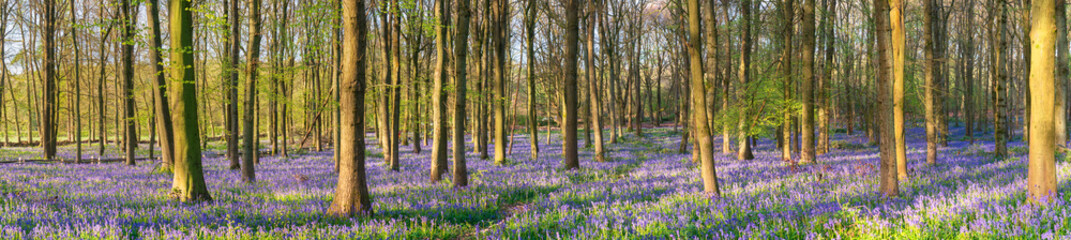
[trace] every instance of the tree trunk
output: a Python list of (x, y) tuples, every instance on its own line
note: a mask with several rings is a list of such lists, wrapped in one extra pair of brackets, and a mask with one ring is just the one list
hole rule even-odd
[(526, 58), (527, 56), (526, 78), (528, 82), (528, 104), (527, 110), (530, 140), (530, 158), (534, 160), (538, 158), (539, 149), (538, 138), (538, 120), (536, 114), (536, 88), (534, 55), (535, 27), (537, 10), (535, 4), (535, 0), (526, 0), (526, 5), (525, 9), (526, 13), (525, 18), (526, 44)]
[(1029, 86), (1031, 91), (1031, 107), (1029, 155), (1027, 186), (1031, 203), (1049, 204), (1056, 195), (1057, 187), (1055, 156), (1055, 129), (1054, 116), (1055, 97), (1054, 90), (1057, 86), (1054, 80), (1054, 68), (1057, 37), (1053, 35), (1057, 32), (1054, 14), (1056, 7), (1056, 0), (1033, 0), (1031, 8), (1031, 24), (1030, 37), (1031, 65)]
[(436, 56), (435, 71), (431, 94), (433, 139), (432, 151), (430, 157), (431, 162), (430, 173), (430, 180), (432, 183), (441, 181), (441, 176), (446, 169), (447, 161), (447, 131), (446, 127), (447, 123), (447, 103), (445, 86), (448, 80), (447, 53), (447, 46), (446, 37), (450, 19), (449, 12), (446, 0), (436, 0), (434, 5), (436, 18), (441, 22), (434, 25), (436, 33), (435, 46)]
[(174, 137), (169, 102), (166, 89), (167, 83), (164, 75), (163, 62), (160, 50), (162, 48), (159, 21), (159, 11), (158, 0), (149, 0), (147, 4), (150, 12), (146, 15), (150, 23), (152, 34), (152, 48), (150, 51), (150, 57), (153, 61), (155, 81), (153, 87), (155, 118), (155, 128), (160, 137), (161, 158), (165, 168), (169, 168), (173, 161), (172, 144)]
[(713, 147), (710, 135), (710, 128), (707, 117), (707, 107), (706, 92), (703, 82), (704, 73), (703, 69), (701, 35), (701, 26), (698, 0), (687, 0), (689, 45), (688, 50), (690, 69), (691, 101), (693, 106), (697, 106), (692, 109), (692, 131), (695, 135), (695, 141), (693, 154), (699, 154), (701, 161), (701, 175), (705, 193), (720, 197), (720, 192), (717, 180), (713, 157)]
[(255, 168), (253, 164), (256, 160), (259, 149), (259, 142), (255, 140), (257, 135), (255, 131), (256, 101), (257, 78), (259, 63), (261, 31), (260, 8), (260, 0), (249, 0), (250, 18), (249, 26), (250, 36), (250, 44), (248, 45), (247, 58), (245, 91), (243, 133), (243, 155), (241, 166), (242, 178), (244, 182), (249, 183), (255, 182)]
[(240, 168), (238, 148), (238, 112), (237, 108), (238, 100), (237, 92), (238, 84), (238, 57), (240, 45), (240, 33), (238, 4), (239, 0), (229, 0), (229, 6), (223, 7), (229, 9), (227, 13), (228, 17), (228, 26), (230, 30), (227, 41), (229, 45), (227, 49), (227, 59), (223, 68), (225, 85), (227, 100), (226, 110), (227, 120), (227, 155), (230, 163), (229, 169), (234, 170)]
[(466, 117), (466, 83), (467, 73), (466, 62), (468, 46), (469, 24), (471, 13), (468, 1), (457, 1), (457, 7), (456, 32), (453, 43), (454, 58), (453, 67), (455, 82), (455, 98), (453, 142), (454, 145), (453, 150), (454, 166), (453, 173), (453, 186), (456, 188), (466, 187), (468, 184), (468, 178), (464, 146), (464, 138), (465, 134), (464, 130)]
[(815, 36), (815, 0), (804, 0), (803, 7), (803, 13), (801, 26), (802, 74), (800, 96), (802, 101), (801, 120), (801, 149), (800, 164), (811, 164), (816, 162), (815, 139), (814, 92), (814, 84), (816, 81), (814, 70)]
[(1057, 31), (1057, 42), (1056, 46), (1066, 46), (1056, 48), (1056, 63), (1055, 90), (1054, 118), (1056, 141), (1057, 148), (1066, 152), (1068, 147), (1067, 118), (1067, 87), (1070, 83), (1068, 81), (1069, 74), (1068, 45), (1066, 9), (1066, 0), (1056, 0), (1055, 24)]
[(780, 66), (782, 82), (782, 87), (783, 103), (780, 139), (781, 155), (781, 160), (786, 163), (795, 164), (792, 158), (790, 141), (791, 135), (791, 117), (793, 113), (792, 105), (792, 86), (794, 86), (792, 64), (793, 42), (792, 38), (794, 34), (793, 26), (795, 17), (794, 0), (781, 0), (778, 7), (782, 14), (781, 23), (781, 55)]
[[(750, 80), (750, 55), (752, 46), (751, 25), (752, 16), (751, 9), (752, 7), (751, 0), (743, 0), (739, 6), (743, 19), (741, 20), (743, 25), (741, 28), (741, 48), (739, 72), (739, 84), (736, 91), (738, 101), (746, 101), (748, 91), (746, 86)], [(749, 160), (754, 158), (751, 148), (751, 145), (747, 139), (749, 132), (748, 111), (745, 104), (739, 104), (740, 113), (738, 117), (738, 127), (737, 142), (739, 146), (737, 156), (737, 160)]]
[[(135, 35), (134, 30), (136, 23), (135, 17), (130, 5), (130, 1), (121, 1), (120, 7), (123, 18), (123, 37), (122, 54), (121, 58), (123, 63), (122, 75), (123, 79), (124, 112), (125, 136), (124, 140), (125, 154), (126, 165), (135, 165), (135, 152), (138, 142), (138, 137), (136, 125), (133, 78), (134, 76), (133, 45)], [(46, 91), (50, 91), (49, 94), (52, 94), (51, 90), (46, 85)], [(51, 145), (54, 145), (54, 139), (51, 139)]]
[(578, 104), (577, 81), (578, 74), (577, 69), (578, 37), (579, 20), (578, 16), (579, 0), (565, 0), (565, 16), (564, 61), (564, 97), (565, 102), (563, 119), (565, 123), (565, 128), (563, 129), (564, 141), (563, 156), (565, 169), (579, 169), (579, 165), (577, 153), (577, 108)]
[(993, 122), (995, 143), (994, 152), (998, 157), (1002, 157), (1007, 156), (1006, 124), (1004, 120), (1004, 96), (1007, 74), (1004, 69), (1003, 53), (1007, 44), (1005, 39), (1002, 35), (1007, 22), (1006, 9), (1006, 4), (1001, 0), (991, 0), (988, 7), (990, 12), (989, 13), (990, 33), (989, 37), (990, 45), (990, 76), (993, 80), (991, 82), (991, 96), (993, 107)]
[(170, 68), (173, 87), (167, 88), (171, 91), (171, 96), (179, 96), (171, 99), (171, 104), (178, 114), (172, 115), (173, 130), (177, 133), (174, 137), (174, 152), (172, 194), (183, 202), (211, 201), (211, 197), (205, 184), (201, 161), (200, 135), (198, 124), (198, 117), (196, 95), (194, 52), (189, 50), (193, 48), (192, 27), (192, 19), (190, 1), (169, 1), (170, 14), (171, 60)]
[(926, 126), (925, 130), (926, 134), (926, 162), (931, 165), (935, 165), (937, 156), (937, 129), (935, 107), (935, 69), (936, 61), (934, 53), (935, 49), (934, 29), (937, 22), (936, 0), (925, 0), (923, 13), (924, 17), (924, 30), (922, 36), (925, 45), (923, 49), (925, 55), (924, 60), (924, 77), (925, 81), (924, 92), (924, 101)]
[(903, 17), (903, 6), (902, 0), (890, 0), (890, 13), (889, 11), (891, 35), (892, 69), (891, 75), (893, 83), (893, 107), (894, 133), (895, 143), (897, 174), (899, 180), (907, 181), (907, 166), (905, 137), (904, 98), (905, 50), (905, 33)]
[(891, 34), (889, 2), (877, 0), (874, 3), (873, 19), (877, 33), (876, 32), (879, 67), (878, 65), (877, 83), (878, 107), (875, 116), (879, 125), (880, 145), (880, 190), (883, 196), (891, 198), (899, 196), (899, 190), (897, 172), (897, 165), (895, 149), (895, 143), (893, 124), (893, 96), (891, 96), (893, 86), (893, 60)]
[(602, 13), (596, 9), (596, 0), (588, 0), (588, 13), (586, 31), (586, 49), (587, 53), (586, 60), (587, 78), (589, 85), (588, 89), (590, 114), (588, 119), (593, 127), (594, 141), (593, 145), (594, 149), (593, 159), (600, 162), (606, 161), (603, 147), (602, 128), (600, 108), (602, 105), (601, 98), (599, 95), (599, 89), (598, 82), (595, 78), (595, 73), (596, 69), (594, 63), (594, 41), (595, 15)]
[(369, 191), (367, 185), (365, 163), (365, 146), (364, 97), (366, 86), (365, 75), (366, 53), (366, 30), (365, 5), (363, 0), (344, 0), (343, 5), (343, 27), (344, 34), (342, 62), (343, 72), (340, 82), (340, 120), (341, 140), (339, 144), (341, 156), (339, 176), (334, 198), (326, 214), (330, 216), (341, 217), (351, 217), (357, 214), (372, 217), (373, 211)]

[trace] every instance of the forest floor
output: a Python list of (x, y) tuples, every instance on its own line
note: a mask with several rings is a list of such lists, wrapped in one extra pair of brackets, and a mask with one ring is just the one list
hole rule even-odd
[[(540, 158), (529, 159), (529, 141), (525, 135), (518, 135), (507, 165), (499, 167), (469, 151), (470, 187), (452, 189), (448, 173), (443, 183), (428, 183), (429, 145), (421, 154), (402, 146), (400, 172), (386, 171), (378, 144), (369, 142), (368, 176), (375, 217), (339, 221), (323, 218), (337, 180), (330, 150), (305, 152), (287, 157), (263, 156), (256, 170), (258, 182), (243, 185), (239, 171), (226, 170), (227, 161), (215, 146), (205, 153), (205, 174), (214, 202), (186, 205), (168, 199), (171, 176), (157, 172), (152, 161), (129, 167), (120, 163), (88, 164), (0, 163), (0, 239), (523, 239), (769, 239), (901, 239), (1002, 238), (1049, 239), (1071, 237), (1071, 194), (1064, 194), (1048, 206), (1031, 205), (1025, 199), (1026, 149), (1021, 142), (1009, 143), (1011, 157), (993, 158), (991, 139), (982, 139), (973, 145), (966, 142), (961, 128), (953, 128), (949, 146), (940, 148), (938, 166), (926, 166), (924, 132), (916, 127), (908, 130), (909, 179), (900, 183), (901, 197), (887, 198), (877, 193), (877, 147), (867, 145), (866, 135), (833, 135), (831, 152), (819, 156), (819, 163), (792, 169), (781, 162), (774, 141), (760, 140), (755, 147), (756, 160), (736, 161), (735, 153), (721, 154), (720, 138), (715, 138), (715, 159), (723, 197), (716, 198), (703, 194), (698, 171), (687, 154), (678, 153), (680, 134), (666, 127), (646, 130), (642, 138), (629, 133), (607, 147), (609, 162), (593, 162), (590, 148), (580, 148), (581, 170), (562, 170), (558, 134), (540, 136)], [(36, 158), (40, 151), (33, 148), (0, 148), (0, 158)], [(1066, 193), (1071, 175), (1071, 163), (1061, 161), (1057, 163), (1060, 192)], [(60, 156), (70, 156), (74, 148), (63, 146)], [(118, 151), (108, 148), (105, 153), (115, 155)], [(83, 156), (96, 157), (95, 151)]]

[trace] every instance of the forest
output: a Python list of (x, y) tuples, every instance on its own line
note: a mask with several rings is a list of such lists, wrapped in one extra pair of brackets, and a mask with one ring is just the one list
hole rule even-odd
[(0, 239), (1071, 239), (1071, 155), (1067, 124), (1071, 116), (1067, 0), (122, 0), (0, 0)]

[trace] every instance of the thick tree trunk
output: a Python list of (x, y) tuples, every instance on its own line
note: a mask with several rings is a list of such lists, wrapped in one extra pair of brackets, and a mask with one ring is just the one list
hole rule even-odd
[(449, 76), (446, 58), (447, 56), (447, 44), (446, 40), (450, 17), (446, 0), (435, 0), (435, 13), (440, 22), (435, 25), (436, 36), (435, 43), (436, 58), (434, 78), (431, 93), (433, 140), (431, 156), (430, 179), (431, 182), (437, 182), (441, 180), (441, 175), (445, 172), (447, 163), (447, 111), (446, 86)]
[(873, 19), (877, 33), (876, 32), (879, 65), (877, 76), (877, 83), (878, 107), (875, 113), (879, 127), (880, 143), (880, 192), (886, 197), (897, 197), (899, 192), (895, 146), (893, 119), (893, 96), (891, 96), (893, 88), (893, 60), (891, 34), (889, 2), (878, 0), (874, 2)]
[[(743, 18), (740, 36), (741, 40), (740, 46), (741, 50), (739, 66), (739, 84), (736, 91), (738, 101), (746, 102), (748, 98), (747, 89), (747, 85), (750, 80), (750, 66), (752, 38), (751, 33), (752, 7), (751, 0), (743, 0), (739, 6), (740, 11)], [(738, 146), (737, 160), (749, 160), (754, 158), (748, 138), (749, 133), (748, 110), (745, 104), (738, 104), (739, 109), (737, 129), (738, 130), (737, 139)]]
[(814, 69), (815, 37), (815, 0), (803, 0), (803, 13), (801, 26), (802, 74), (800, 96), (802, 101), (801, 118), (801, 147), (800, 164), (811, 164), (816, 162), (815, 137), (814, 94), (815, 96), (814, 86), (816, 81)]
[(228, 21), (228, 26), (230, 30), (227, 41), (227, 59), (223, 68), (225, 85), (227, 100), (226, 111), (227, 121), (227, 156), (230, 162), (229, 169), (234, 170), (240, 168), (238, 144), (238, 110), (237, 106), (238, 102), (238, 76), (237, 72), (238, 66), (238, 57), (240, 45), (239, 6), (239, 0), (229, 0), (229, 6), (223, 6), (227, 9)]
[(338, 182), (333, 200), (326, 214), (330, 216), (341, 217), (351, 217), (358, 214), (371, 217), (373, 213), (366, 177), (365, 160), (365, 127), (364, 116), (365, 104), (364, 97), (366, 86), (365, 65), (367, 60), (366, 49), (366, 30), (365, 5), (364, 0), (344, 0), (343, 5), (343, 30), (344, 34), (342, 62), (343, 72), (340, 82), (340, 120), (341, 140), (338, 144), (340, 148), (340, 168)]
[(45, 0), (43, 8), (44, 14), (43, 32), (45, 57), (44, 62), (44, 90), (42, 102), (44, 103), (41, 108), (41, 115), (39, 120), (41, 127), (42, 142), (44, 158), (48, 160), (54, 160), (56, 153), (56, 126), (55, 122), (56, 90), (56, 79), (57, 77), (55, 72), (56, 58), (55, 54), (56, 6), (55, 0)]
[(1056, 63), (1055, 90), (1054, 119), (1056, 139), (1055, 140), (1058, 149), (1063, 149), (1060, 151), (1067, 151), (1068, 144), (1067, 121), (1067, 87), (1071, 82), (1068, 82), (1069, 72), (1068, 47), (1066, 8), (1067, 0), (1056, 0), (1055, 22), (1057, 31), (1057, 42), (1056, 46), (1063, 46), (1056, 48)]
[(924, 15), (924, 30), (922, 36), (924, 43), (923, 51), (925, 55), (924, 60), (924, 77), (925, 81), (924, 92), (924, 101), (926, 128), (925, 126), (927, 148), (926, 146), (926, 162), (931, 165), (935, 165), (937, 156), (937, 129), (935, 107), (935, 67), (936, 63), (935, 54), (935, 41), (934, 36), (935, 32), (934, 25), (938, 24), (936, 14), (938, 14), (935, 8), (936, 0), (925, 0), (923, 13)]
[(174, 137), (174, 152), (172, 194), (183, 202), (211, 201), (211, 197), (205, 184), (201, 161), (200, 137), (197, 108), (195, 74), (193, 51), (188, 50), (193, 48), (192, 25), (192, 19), (190, 1), (169, 1), (170, 15), (170, 34), (172, 46), (170, 50), (171, 57), (170, 72), (172, 87), (168, 88), (175, 97), (170, 100), (177, 114), (172, 115), (173, 130), (177, 133)]
[(254, 163), (258, 157), (259, 143), (256, 139), (255, 123), (256, 109), (257, 79), (259, 63), (261, 32), (260, 7), (260, 0), (249, 0), (248, 6), (250, 10), (250, 20), (249, 24), (250, 40), (249, 48), (247, 51), (246, 81), (245, 85), (246, 89), (245, 94), (243, 124), (243, 155), (241, 166), (242, 178), (244, 182), (251, 183), (256, 181)]
[[(133, 11), (130, 5), (130, 1), (121, 1), (120, 7), (123, 18), (123, 37), (122, 54), (121, 59), (123, 63), (122, 75), (123, 81), (123, 96), (124, 114), (125, 136), (124, 140), (125, 158), (127, 165), (135, 165), (135, 151), (137, 147), (138, 139), (135, 111), (133, 78), (134, 73), (133, 48), (135, 34), (134, 29), (136, 22)], [(48, 94), (52, 94), (52, 90), (46, 85), (46, 90)], [(54, 138), (49, 145), (54, 145)], [(51, 119), (47, 117), (43, 119)]]
[(780, 134), (781, 160), (786, 163), (795, 164), (792, 158), (791, 146), (789, 138), (792, 136), (791, 131), (791, 117), (793, 113), (792, 105), (792, 88), (795, 84), (793, 80), (794, 75), (792, 68), (793, 38), (794, 32), (793, 28), (795, 16), (794, 4), (795, 0), (781, 0), (779, 7), (782, 14), (781, 23), (781, 57), (780, 66), (782, 82), (782, 93), (784, 102), (782, 108), (783, 114), (780, 129)]
[(713, 157), (713, 147), (710, 135), (710, 128), (707, 117), (707, 107), (706, 92), (703, 82), (704, 70), (703, 71), (700, 12), (698, 0), (687, 0), (688, 20), (688, 50), (690, 70), (691, 100), (693, 106), (697, 106), (692, 109), (692, 131), (695, 135), (695, 141), (693, 155), (699, 155), (701, 164), (701, 175), (705, 193), (720, 197), (720, 192), (717, 180)]
[(1029, 86), (1031, 91), (1031, 107), (1029, 155), (1027, 186), (1031, 202), (1044, 204), (1048, 204), (1056, 196), (1057, 184), (1055, 157), (1056, 139), (1054, 118), (1055, 108), (1055, 95), (1054, 91), (1056, 87), (1054, 74), (1055, 56), (1057, 37), (1053, 35), (1057, 32), (1054, 14), (1056, 7), (1056, 0), (1033, 0), (1031, 8), (1031, 24), (1030, 37), (1031, 65)]
[(578, 91), (577, 76), (578, 30), (578, 22), (579, 0), (565, 0), (565, 16), (564, 61), (564, 97), (565, 102), (563, 119), (565, 123), (565, 129), (563, 129), (564, 141), (563, 156), (565, 169), (576, 169), (580, 168), (577, 153), (577, 121)]
[(453, 186), (456, 188), (466, 187), (468, 184), (468, 177), (465, 156), (464, 137), (465, 135), (464, 130), (466, 114), (466, 83), (467, 73), (466, 62), (468, 47), (469, 24), (471, 13), (468, 1), (458, 1), (457, 6), (456, 13), (458, 13), (456, 27), (456, 33), (453, 44), (454, 57), (453, 68), (455, 83), (455, 98), (453, 142), (454, 145), (453, 150), (454, 167), (453, 172)]
[(595, 56), (594, 45), (594, 40), (595, 16), (600, 13), (594, 0), (589, 0), (587, 5), (588, 13), (586, 28), (586, 35), (585, 44), (587, 55), (585, 60), (587, 77), (589, 85), (588, 89), (590, 114), (588, 119), (593, 127), (594, 141), (593, 145), (594, 151), (593, 159), (597, 161), (602, 162), (606, 161), (603, 147), (601, 115), (600, 110), (602, 103), (599, 94), (599, 84), (595, 77), (594, 54)]
[(906, 59), (905, 52), (906, 48), (905, 41), (906, 35), (904, 27), (903, 14), (903, 5), (902, 0), (890, 0), (890, 14), (892, 63), (893, 97), (893, 112), (895, 145), (897, 166), (897, 175), (900, 181), (907, 181), (907, 166), (905, 130), (904, 105), (906, 104), (904, 96), (905, 87), (904, 86), (905, 63)]
[(1004, 97), (1007, 73), (1004, 69), (1004, 58), (1003, 53), (1007, 44), (1005, 39), (1002, 35), (1007, 22), (1006, 9), (1006, 4), (1001, 0), (991, 0), (988, 7), (990, 12), (989, 13), (990, 33), (989, 37), (990, 45), (990, 77), (992, 77), (991, 86), (991, 96), (993, 107), (993, 122), (995, 143), (994, 152), (998, 157), (1007, 156), (1007, 141), (1005, 131), (1006, 131)]

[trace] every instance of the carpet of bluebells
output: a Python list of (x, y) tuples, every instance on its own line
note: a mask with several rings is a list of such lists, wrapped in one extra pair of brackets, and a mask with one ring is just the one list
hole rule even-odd
[[(993, 143), (989, 138), (970, 145), (962, 137), (962, 129), (955, 129), (948, 147), (942, 148), (937, 167), (925, 165), (925, 142), (919, 127), (908, 130), (909, 181), (901, 183), (902, 197), (886, 198), (877, 193), (877, 147), (868, 146), (866, 136), (835, 134), (832, 152), (819, 156), (819, 163), (791, 169), (781, 162), (773, 141), (757, 141), (754, 161), (737, 161), (734, 154), (715, 153), (722, 198), (704, 195), (698, 172), (689, 155), (677, 153), (681, 137), (671, 128), (648, 130), (643, 138), (628, 135), (607, 146), (609, 162), (591, 162), (591, 149), (581, 148), (581, 170), (562, 170), (558, 135), (540, 143), (542, 153), (538, 159), (528, 159), (530, 146), (525, 135), (516, 136), (509, 164), (500, 167), (469, 153), (470, 187), (454, 190), (448, 180), (437, 184), (428, 183), (428, 151), (416, 155), (410, 147), (402, 147), (401, 172), (386, 171), (378, 144), (370, 143), (369, 174), (375, 217), (344, 220), (323, 218), (336, 182), (331, 151), (300, 153), (287, 158), (264, 156), (257, 168), (257, 184), (243, 184), (238, 171), (226, 170), (226, 161), (216, 149), (205, 152), (206, 177), (214, 202), (187, 205), (168, 199), (171, 177), (146, 161), (133, 168), (119, 163), (91, 164), (12, 163), (0, 166), (0, 239), (939, 239), (964, 238), (1057, 239), (1071, 237), (1071, 194), (1063, 194), (1047, 206), (1030, 205), (1025, 199), (1026, 148), (1019, 142), (1010, 143), (1012, 157), (992, 158)], [(1066, 193), (1071, 165), (1064, 161), (1057, 162), (1060, 191)], [(0, 149), (0, 157), (32, 156), (34, 149)]]

